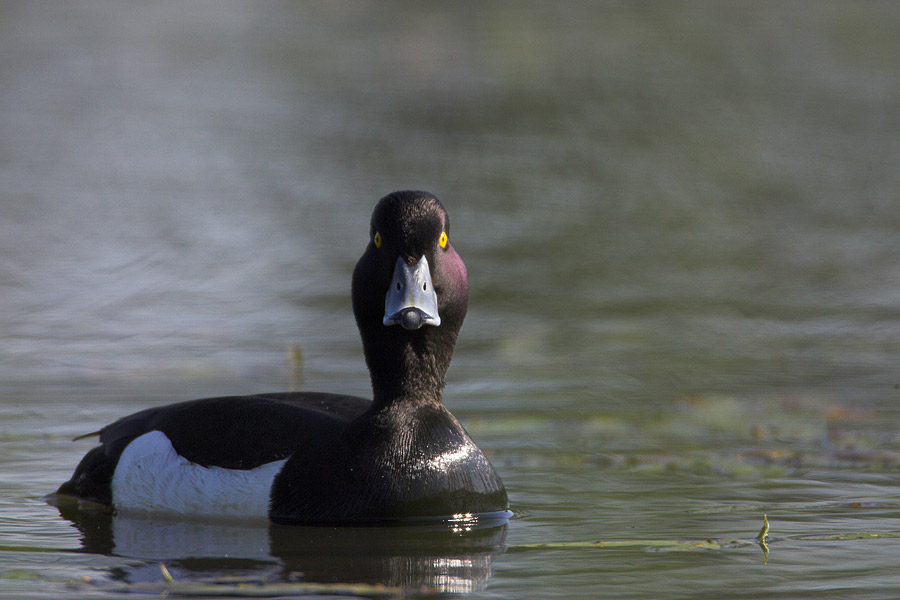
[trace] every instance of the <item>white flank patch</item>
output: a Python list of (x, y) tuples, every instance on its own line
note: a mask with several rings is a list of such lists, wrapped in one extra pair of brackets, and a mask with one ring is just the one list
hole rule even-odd
[(133, 440), (124, 450), (116, 467), (111, 483), (113, 504), (120, 510), (183, 515), (203, 515), (215, 517), (267, 517), (271, 485), (287, 459), (267, 463), (251, 470), (236, 470), (217, 467), (204, 467), (192, 462), (177, 454), (168, 438), (162, 432), (152, 431)]

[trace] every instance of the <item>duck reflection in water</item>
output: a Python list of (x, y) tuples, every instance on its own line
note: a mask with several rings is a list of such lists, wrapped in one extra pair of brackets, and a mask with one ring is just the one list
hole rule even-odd
[(234, 578), (275, 583), (375, 584), (430, 593), (467, 593), (484, 589), (492, 573), (492, 561), (504, 551), (508, 520), (504, 517), (482, 518), (471, 515), (459, 515), (429, 523), (424, 522), (408, 525), (353, 527), (309, 527), (277, 524), (264, 521), (204, 521), (116, 514), (107, 507), (64, 497), (56, 497), (52, 501), (65, 519), (70, 520), (80, 533), (83, 552), (136, 559), (141, 563), (111, 569), (109, 579), (130, 584), (164, 581), (158, 564), (163, 563), (177, 581), (213, 581)]

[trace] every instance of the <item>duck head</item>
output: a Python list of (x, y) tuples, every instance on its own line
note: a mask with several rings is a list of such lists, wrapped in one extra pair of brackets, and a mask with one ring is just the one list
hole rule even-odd
[(468, 300), (468, 285), (465, 265), (452, 246), (448, 216), (441, 202), (430, 193), (418, 191), (398, 191), (382, 198), (373, 211), (368, 244), (353, 273), (352, 288), (353, 310), (362, 339), (366, 361), (372, 376), (375, 405), (402, 399), (420, 402), (440, 402), (443, 387), (458, 332), (466, 315)]

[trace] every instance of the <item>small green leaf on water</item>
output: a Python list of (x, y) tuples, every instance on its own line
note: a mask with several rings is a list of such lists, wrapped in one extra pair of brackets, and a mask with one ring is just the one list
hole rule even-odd
[(768, 564), (769, 553), (769, 549), (767, 544), (769, 525), (766, 514), (764, 512), (764, 522), (762, 527), (756, 539), (759, 545), (762, 549), (764, 553), (764, 564)]
[(167, 583), (173, 583), (174, 579), (164, 564), (160, 562), (160, 570), (162, 575), (164, 579)]
[(761, 543), (765, 543), (769, 529), (769, 524), (767, 518), (767, 516), (764, 512), (764, 522), (762, 527), (756, 539)]

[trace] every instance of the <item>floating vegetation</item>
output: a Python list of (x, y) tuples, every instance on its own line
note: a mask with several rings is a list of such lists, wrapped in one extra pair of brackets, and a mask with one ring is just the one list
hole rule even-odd
[(567, 452), (552, 444), (535, 448), (532, 453), (516, 455), (515, 460), (531, 467), (584, 466), (649, 473), (679, 472), (757, 478), (789, 477), (799, 469), (820, 468), (875, 472), (900, 470), (900, 440), (893, 429), (884, 427), (882, 416), (876, 411), (838, 405), (823, 399), (795, 398), (741, 399), (728, 396), (695, 395), (656, 405), (651, 409), (636, 409), (632, 412), (604, 413), (590, 412), (577, 417), (558, 418), (554, 413), (538, 414), (532, 412), (495, 415), (480, 425), (482, 435), (540, 435), (546, 438), (563, 437), (568, 441), (578, 440), (578, 444), (559, 444), (571, 449)]
[(791, 539), (818, 541), (833, 541), (879, 539), (900, 538), (900, 531), (890, 531), (888, 532), (861, 532), (812, 535), (806, 535), (796, 536)]
[(37, 579), (64, 586), (70, 592), (84, 592), (91, 591), (120, 594), (156, 595), (166, 597), (211, 597), (268, 598), (323, 596), (333, 596), (369, 598), (432, 596), (437, 592), (430, 588), (404, 588), (375, 584), (353, 583), (272, 582), (249, 578), (224, 577), (199, 580), (174, 580), (171, 575), (160, 582), (142, 582), (138, 583), (112, 582), (102, 578), (83, 577), (63, 580), (47, 577), (21, 570), (0, 573), (0, 579)]
[(768, 541), (769, 523), (764, 513), (762, 529), (756, 537), (744, 539), (711, 539), (687, 541), (679, 540), (619, 540), (525, 544), (509, 546), (507, 552), (542, 550), (552, 550), (598, 548), (612, 549), (617, 548), (632, 548), (655, 552), (676, 552), (706, 550), (711, 551), (718, 551), (757, 545), (761, 547), (764, 553), (764, 560), (767, 564), (769, 555)]

